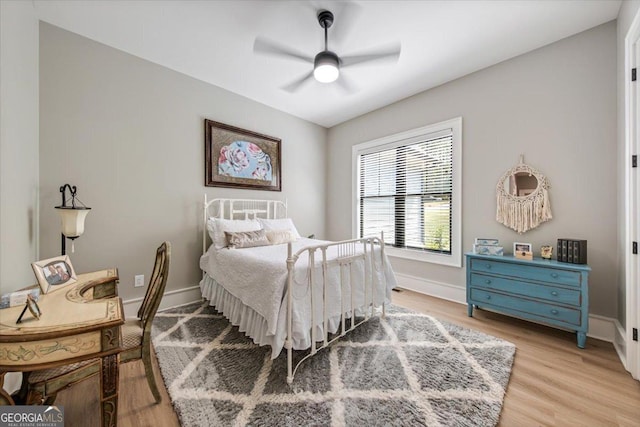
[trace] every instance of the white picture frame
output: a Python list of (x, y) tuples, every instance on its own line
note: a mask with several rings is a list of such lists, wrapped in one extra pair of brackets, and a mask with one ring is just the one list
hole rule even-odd
[(71, 284), (76, 283), (77, 279), (75, 271), (68, 256), (65, 255), (57, 257), (51, 258), (31, 263), (32, 268), (44, 295), (45, 294), (61, 289)]
[(517, 253), (521, 253), (525, 252), (530, 253), (532, 252), (532, 243), (514, 242), (513, 245), (513, 251), (514, 255)]

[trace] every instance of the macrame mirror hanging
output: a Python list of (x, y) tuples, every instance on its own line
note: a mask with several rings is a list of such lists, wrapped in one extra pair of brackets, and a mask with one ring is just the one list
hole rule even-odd
[(520, 164), (510, 169), (501, 177), (496, 186), (497, 204), (496, 220), (519, 233), (523, 233), (535, 228), (543, 222), (552, 219), (551, 207), (548, 192), (550, 185), (546, 177), (532, 167), (523, 162), (523, 156), (520, 156)]

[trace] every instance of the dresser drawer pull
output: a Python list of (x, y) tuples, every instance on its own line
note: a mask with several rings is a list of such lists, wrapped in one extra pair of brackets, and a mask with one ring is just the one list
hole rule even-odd
[(558, 276), (558, 274), (556, 273), (551, 273), (551, 277), (553, 278), (557, 278)]
[(491, 295), (486, 295), (486, 299), (489, 300), (491, 299)]
[(551, 312), (552, 314), (557, 315), (559, 313), (558, 310), (554, 309), (552, 309)]
[(557, 291), (553, 291), (552, 290), (551, 295), (556, 296), (558, 296), (558, 292)]
[(491, 282), (491, 280), (490, 279), (486, 279), (485, 282), (486, 284), (490, 284)]
[(493, 268), (492, 267), (491, 264), (486, 264), (486, 268), (489, 269)]

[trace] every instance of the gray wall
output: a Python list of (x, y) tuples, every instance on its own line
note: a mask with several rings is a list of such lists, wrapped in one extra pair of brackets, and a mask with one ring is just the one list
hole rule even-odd
[[(593, 269), (590, 282), (590, 312), (616, 318), (617, 307), (618, 247), (617, 243), (616, 74), (616, 22), (608, 23), (414, 96), (329, 129), (327, 228), (330, 240), (351, 237), (351, 183), (351, 147), (355, 144), (459, 116), (463, 116), (463, 250), (470, 251), (475, 237), (496, 237), (510, 253), (513, 241), (532, 242), (538, 255), (542, 244), (554, 244), (559, 236), (587, 239), (589, 243), (589, 263)], [(549, 178), (551, 185), (550, 195), (554, 219), (523, 235), (518, 235), (495, 221), (495, 184), (503, 172), (517, 163), (520, 154), (524, 154), (525, 162), (538, 169)], [(465, 284), (464, 268), (455, 268), (393, 258), (392, 263), (397, 272), (463, 288)]]
[(618, 169), (618, 219), (619, 223), (618, 232), (618, 249), (620, 256), (620, 262), (618, 275), (620, 279), (617, 295), (618, 299), (618, 309), (617, 318), (621, 325), (626, 328), (626, 272), (625, 253), (631, 249), (627, 247), (626, 238), (627, 229), (625, 223), (625, 164), (627, 160), (625, 156), (625, 131), (626, 127), (625, 118), (625, 66), (625, 38), (633, 20), (640, 7), (640, 0), (623, 1), (620, 9), (617, 21), (617, 89), (618, 101), (617, 105), (618, 121)]
[(37, 214), (39, 166), (38, 161), (38, 23), (32, 2), (16, 1), (0, 1), (0, 230), (0, 293), (9, 292), (36, 283), (30, 263), (37, 260)]
[[(143, 296), (144, 288), (133, 288), (133, 275), (143, 273), (148, 281), (156, 248), (165, 239), (173, 244), (173, 254), (168, 290), (196, 285), (201, 277), (198, 263), (201, 252), (202, 200), (205, 192), (211, 197), (232, 197), (288, 199), (290, 214), (302, 235), (314, 233), (324, 238), (326, 170), (326, 129), (257, 103), (245, 98), (42, 22), (40, 28), (40, 114), (41, 258), (59, 255), (59, 218), (53, 207), (59, 203), (59, 186), (65, 183), (77, 185), (79, 198), (92, 209), (87, 218), (85, 232), (76, 242), (75, 253), (70, 255), (74, 267), (79, 272), (117, 266), (121, 276), (120, 295), (125, 299)], [(282, 139), (283, 189), (281, 193), (204, 187), (204, 118), (214, 120), (277, 137)]]

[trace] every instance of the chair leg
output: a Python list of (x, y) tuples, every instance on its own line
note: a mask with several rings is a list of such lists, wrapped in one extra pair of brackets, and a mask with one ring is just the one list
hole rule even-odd
[(12, 397), (4, 390), (4, 379), (6, 372), (1, 372), (0, 375), (0, 405), (4, 406), (7, 405), (14, 405), (16, 404)]
[(57, 393), (47, 396), (43, 404), (46, 405), (50, 406), (54, 404), (57, 397)]
[[(44, 400), (49, 397), (47, 396), (45, 397), (42, 391), (38, 388), (30, 388), (27, 393), (24, 405), (40, 405), (44, 404)], [(53, 398), (55, 401), (55, 394)]]
[(154, 398), (156, 403), (161, 403), (161, 396), (157, 387), (153, 371), (151, 356), (149, 351), (142, 351), (142, 360), (144, 365), (146, 378), (150, 389)]

